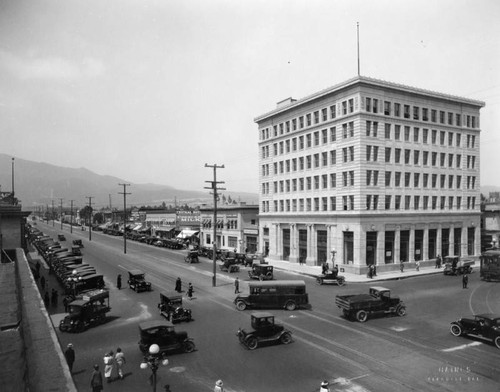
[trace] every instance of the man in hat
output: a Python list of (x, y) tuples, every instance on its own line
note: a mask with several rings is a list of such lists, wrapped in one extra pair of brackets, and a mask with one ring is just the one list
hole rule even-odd
[(73, 364), (75, 360), (75, 351), (74, 351), (72, 343), (67, 344), (67, 348), (64, 353), (70, 372), (71, 374), (72, 370)]
[(99, 392), (103, 390), (103, 386), (102, 375), (99, 369), (99, 365), (95, 364), (94, 366), (94, 370), (91, 377), (91, 387), (93, 392)]
[(328, 381), (324, 381), (321, 383), (320, 392), (329, 392), (329, 386), (328, 388), (329, 384)]

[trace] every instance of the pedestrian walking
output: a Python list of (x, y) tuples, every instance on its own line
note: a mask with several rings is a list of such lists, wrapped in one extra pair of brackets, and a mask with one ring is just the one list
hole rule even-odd
[(123, 368), (126, 362), (125, 356), (121, 349), (122, 348), (117, 348), (117, 352), (115, 356), (115, 361), (117, 366), (118, 376), (120, 379), (124, 379)]
[(235, 294), (236, 294), (240, 293), (239, 288), (239, 279), (237, 276), (234, 283), (235, 289)]
[(175, 291), (179, 293), (182, 292), (182, 282), (179, 276), (176, 280), (175, 287)]
[(94, 370), (92, 374), (90, 383), (92, 390), (92, 392), (99, 392), (103, 390), (103, 384), (102, 375), (99, 369), (99, 365), (95, 363), (94, 368)]
[(441, 268), (441, 264), (442, 262), (441, 257), (438, 253), (436, 260), (436, 268)]
[(418, 259), (416, 262), (416, 271), (419, 271), (420, 266), (420, 262)]
[(172, 392), (170, 388), (170, 386), (171, 385), (167, 384), (165, 385), (164, 386), (164, 392)]
[(121, 274), (118, 274), (117, 279), (117, 287), (120, 291), (121, 290), (122, 284), (122, 279)]
[(329, 385), (328, 381), (323, 381), (321, 384), (320, 388), (320, 392), (329, 392)]
[(328, 271), (328, 264), (325, 262), (323, 262), (322, 265), (322, 274), (325, 275), (326, 275), (326, 274)]
[(224, 392), (223, 384), (222, 380), (217, 380), (215, 384), (214, 391), (215, 392)]
[(463, 285), (463, 289), (467, 289), (468, 281), (468, 275), (466, 274), (464, 274), (462, 280)]
[(48, 307), (50, 303), (50, 299), (48, 291), (45, 292), (44, 300), (45, 306)]
[(40, 282), (42, 290), (46, 289), (45, 288), (45, 285), (46, 281), (44, 276), (42, 276), (40, 280)]
[(69, 311), (69, 305), (70, 301), (66, 295), (63, 299), (63, 302), (65, 313), (68, 313)]
[(114, 359), (113, 355), (114, 355), (113, 351), (109, 351), (111, 352), (105, 354), (104, 358), (103, 358), (105, 366), (104, 371), (104, 375), (106, 379), (106, 382), (109, 383), (112, 381), (112, 375), (114, 367)]
[(191, 283), (189, 283), (188, 288), (188, 297), (191, 301), (192, 300), (194, 289)]
[(404, 270), (404, 261), (402, 260), (400, 260), (400, 270), (402, 274)]
[(74, 351), (72, 343), (68, 343), (67, 348), (64, 353), (70, 372), (71, 374), (72, 372), (73, 364), (75, 360), (75, 351)]

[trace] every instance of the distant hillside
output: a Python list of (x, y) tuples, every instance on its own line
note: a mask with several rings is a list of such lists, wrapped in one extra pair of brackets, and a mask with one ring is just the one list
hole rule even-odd
[[(99, 175), (84, 168), (77, 169), (61, 167), (45, 163), (29, 161), (15, 157), (14, 172), (14, 187), (15, 195), (20, 201), (24, 210), (34, 210), (38, 205), (51, 206), (54, 199), (54, 206), (58, 208), (62, 197), (64, 206), (69, 206), (72, 199), (74, 207), (81, 207), (88, 202), (87, 196), (92, 196), (92, 203), (97, 208), (109, 205), (110, 194), (113, 208), (123, 208), (123, 196), (118, 194), (124, 190), (117, 184), (122, 183), (130, 183), (130, 181), (107, 175)], [(127, 205), (146, 206), (152, 206), (161, 205), (163, 201), (168, 205), (174, 205), (176, 199), (178, 205), (198, 205), (204, 203), (211, 203), (212, 197), (208, 191), (193, 191), (179, 190), (167, 185), (147, 184), (132, 184), (126, 190), (132, 194), (127, 195)], [(0, 191), (5, 192), (11, 191), (12, 185), (12, 156), (0, 153)], [(232, 193), (224, 193), (230, 195), (233, 200), (238, 200), (253, 204), (258, 204), (258, 195), (249, 193)]]

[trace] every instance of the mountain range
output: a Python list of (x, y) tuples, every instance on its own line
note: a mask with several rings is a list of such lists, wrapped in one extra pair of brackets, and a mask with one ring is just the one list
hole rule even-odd
[[(46, 163), (26, 160), (0, 153), (0, 192), (12, 192), (12, 171), (14, 171), (14, 189), (15, 195), (24, 210), (35, 210), (41, 206), (45, 207), (50, 206), (54, 203), (55, 208), (59, 208), (62, 199), (64, 208), (69, 207), (72, 199), (74, 208), (80, 208), (89, 203), (88, 197), (92, 197), (92, 206), (97, 209), (110, 206), (114, 208), (123, 209), (123, 196), (119, 194), (125, 190), (119, 184), (128, 183), (132, 185), (126, 189), (127, 195), (127, 206), (160, 206), (163, 202), (167, 205), (189, 205), (212, 204), (213, 196), (208, 191), (201, 191), (179, 190), (167, 185), (149, 184), (132, 184), (127, 180), (108, 175), (100, 175), (84, 168), (69, 168), (57, 166)], [(258, 195), (244, 192), (225, 192), (225, 196), (235, 200), (252, 204), (258, 204)], [(12, 158), (14, 158), (14, 170), (12, 170)]]

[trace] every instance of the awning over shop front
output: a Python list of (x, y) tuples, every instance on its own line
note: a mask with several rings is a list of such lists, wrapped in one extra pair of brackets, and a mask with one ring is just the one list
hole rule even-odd
[(137, 231), (141, 229), (142, 228), (142, 224), (139, 224), (134, 226), (130, 229), (133, 231)]
[(195, 230), (188, 229), (184, 229), (177, 235), (176, 239), (177, 238), (183, 239), (188, 238), (199, 233), (199, 231)]

